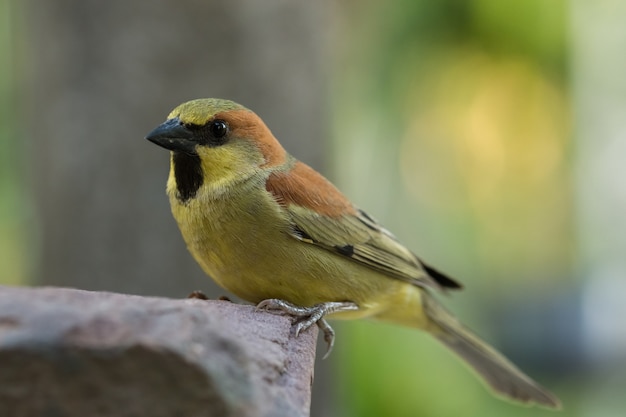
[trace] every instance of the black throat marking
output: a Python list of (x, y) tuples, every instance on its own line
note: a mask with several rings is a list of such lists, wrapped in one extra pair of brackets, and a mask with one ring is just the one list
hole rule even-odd
[(181, 203), (185, 203), (194, 198), (198, 190), (203, 183), (203, 174), (200, 157), (196, 154), (191, 154), (179, 151), (174, 151), (173, 160), (174, 174), (177, 187), (177, 198)]

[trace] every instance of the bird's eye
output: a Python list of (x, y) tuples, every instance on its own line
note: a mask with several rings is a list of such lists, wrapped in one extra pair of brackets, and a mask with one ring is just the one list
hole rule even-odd
[(225, 121), (221, 120), (216, 120), (212, 121), (209, 127), (209, 131), (213, 137), (218, 139), (223, 137), (227, 134), (228, 130), (228, 126)]

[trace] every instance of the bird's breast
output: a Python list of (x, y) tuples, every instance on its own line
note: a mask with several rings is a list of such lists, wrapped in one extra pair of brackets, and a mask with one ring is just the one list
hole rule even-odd
[(400, 287), (410, 285), (398, 280), (390, 278), (316, 245), (299, 241), (290, 234), (292, 223), (287, 213), (263, 187), (251, 186), (217, 196), (205, 192), (203, 185), (194, 198), (182, 203), (176, 197), (175, 193), (169, 191), (172, 210), (188, 248), (203, 270), (221, 286), (243, 299), (255, 303), (268, 298), (279, 298), (298, 305), (307, 306), (330, 301), (354, 301), (361, 307), (358, 312), (344, 314), (345, 318), (355, 318), (378, 314), (388, 297), (395, 297)]
[(170, 192), (170, 199), (173, 213), (189, 250), (205, 272), (221, 286), (247, 300), (254, 301), (271, 292), (268, 275), (280, 282), (280, 264), (288, 246), (290, 238), (287, 234), (288, 220), (278, 205), (265, 190), (257, 187), (243, 187), (238, 190), (221, 195), (217, 197), (206, 192), (201, 188), (195, 198), (182, 203)]

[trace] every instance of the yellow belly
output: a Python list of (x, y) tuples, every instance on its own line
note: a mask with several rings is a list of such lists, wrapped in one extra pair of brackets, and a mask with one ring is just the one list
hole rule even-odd
[(202, 189), (196, 198), (181, 206), (171, 194), (172, 211), (190, 251), (203, 270), (221, 286), (245, 300), (256, 303), (269, 298), (278, 298), (300, 306), (307, 306), (330, 301), (354, 301), (359, 307), (358, 311), (338, 313), (333, 318), (353, 319), (379, 315), (383, 317), (390, 314), (388, 307), (405, 305), (413, 310), (411, 321), (421, 309), (407, 304), (421, 303), (419, 289), (402, 281), (391, 278), (339, 255), (311, 244), (299, 241), (288, 234), (290, 224), (285, 214), (264, 190), (250, 189), (225, 198), (215, 198), (202, 193)]

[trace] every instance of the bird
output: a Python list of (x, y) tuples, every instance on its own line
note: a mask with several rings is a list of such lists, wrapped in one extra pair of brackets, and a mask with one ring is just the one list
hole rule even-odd
[(407, 248), (375, 219), (354, 204), (325, 177), (287, 152), (256, 113), (233, 101), (213, 97), (184, 102), (170, 112), (165, 121), (147, 135), (146, 139), (170, 151), (170, 169), (166, 187), (173, 215), (188, 249), (205, 273), (223, 288), (262, 309), (290, 314), (297, 319), (292, 329), (295, 336), (317, 323), (328, 345), (328, 354), (334, 343), (335, 333), (325, 318), (356, 319), (367, 318), (412, 327), (429, 333), (463, 360), (479, 375), (495, 395), (520, 403), (559, 409), (559, 399), (528, 376), (502, 355), (468, 329), (441, 305), (435, 294), (461, 289), (460, 283), (426, 263)]

